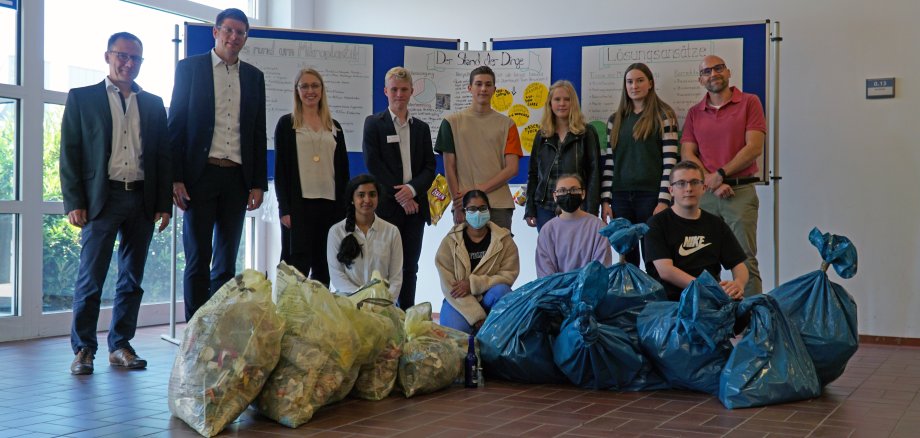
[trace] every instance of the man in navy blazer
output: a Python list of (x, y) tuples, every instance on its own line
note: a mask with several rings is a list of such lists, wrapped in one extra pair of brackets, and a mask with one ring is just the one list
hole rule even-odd
[(183, 240), (186, 259), (184, 278), (185, 315), (187, 321), (225, 283), (235, 276), (235, 267), (246, 211), (260, 208), (267, 187), (266, 146), (266, 109), (264, 75), (259, 69), (239, 59), (249, 31), (248, 19), (240, 9), (226, 9), (217, 16), (213, 30), (215, 48), (207, 53), (186, 58), (177, 65), (168, 122), (170, 139), (174, 156), (173, 202), (184, 211)]
[(168, 225), (171, 214), (171, 171), (165, 109), (161, 97), (142, 91), (135, 81), (143, 61), (141, 40), (129, 33), (123, 32), (111, 35), (104, 57), (110, 68), (109, 75), (99, 84), (69, 90), (61, 127), (60, 174), (64, 204), (70, 224), (81, 228), (81, 250), (78, 275), (74, 290), (71, 342), (76, 357), (71, 365), (71, 374), (91, 374), (97, 345), (97, 326), (103, 286), (112, 256), (115, 238), (119, 236), (118, 271), (111, 322), (107, 339), (110, 365), (132, 369), (146, 368), (146, 361), (137, 356), (129, 342), (134, 337), (143, 291), (141, 286), (146, 260), (155, 222), (160, 221), (159, 232)]
[(366, 117), (363, 135), (363, 151), (365, 163), (370, 173), (376, 177), (383, 190), (379, 197), (376, 214), (399, 229), (403, 248), (403, 282), (398, 300), (399, 307), (405, 309), (414, 305), (416, 290), (418, 263), (421, 251), (425, 223), (430, 224), (430, 213), (427, 193), (435, 176), (435, 160), (432, 148), (430, 129), (426, 123), (409, 115), (408, 104), (413, 92), (411, 72), (401, 67), (394, 67), (386, 73), (384, 92), (388, 100), (388, 110)]

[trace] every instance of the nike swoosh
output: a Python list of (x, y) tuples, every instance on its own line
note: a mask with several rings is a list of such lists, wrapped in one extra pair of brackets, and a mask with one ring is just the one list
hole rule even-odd
[(679, 255), (685, 257), (690, 255), (712, 244), (711, 242), (688, 250), (681, 246), (678, 251)]

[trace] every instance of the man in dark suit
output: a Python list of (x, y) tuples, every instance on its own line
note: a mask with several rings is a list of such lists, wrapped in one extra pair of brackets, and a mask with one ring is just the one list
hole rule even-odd
[(184, 278), (185, 315), (187, 321), (225, 283), (235, 276), (235, 267), (246, 211), (260, 208), (267, 187), (266, 162), (266, 109), (264, 75), (259, 69), (238, 59), (250, 28), (246, 15), (238, 9), (226, 9), (217, 16), (213, 30), (215, 48), (207, 53), (186, 58), (177, 65), (174, 87), (168, 120), (170, 140), (174, 156), (173, 202), (184, 211), (183, 240), (186, 259)]
[(399, 307), (405, 309), (414, 306), (419, 256), (421, 252), (425, 224), (431, 222), (427, 192), (435, 176), (435, 160), (432, 148), (430, 129), (426, 123), (409, 115), (408, 104), (413, 92), (411, 72), (401, 67), (394, 67), (386, 73), (384, 92), (388, 99), (388, 109), (366, 118), (363, 136), (363, 150), (365, 163), (369, 171), (383, 187), (376, 211), (379, 216), (399, 228), (403, 249), (403, 282), (398, 300)]
[(161, 98), (141, 90), (135, 81), (143, 61), (141, 40), (129, 33), (123, 32), (111, 36), (104, 57), (110, 68), (109, 75), (99, 84), (70, 90), (66, 102), (61, 131), (60, 174), (64, 203), (70, 224), (81, 228), (81, 250), (78, 275), (74, 290), (71, 342), (76, 357), (71, 365), (71, 374), (91, 374), (97, 345), (96, 333), (103, 286), (112, 256), (116, 236), (120, 237), (118, 253), (118, 273), (111, 322), (107, 340), (110, 365), (132, 369), (146, 368), (146, 361), (137, 356), (129, 342), (134, 337), (143, 291), (141, 286), (146, 260), (155, 222), (160, 221), (159, 232), (170, 222), (171, 210), (170, 197), (171, 185), (170, 160), (165, 109)]

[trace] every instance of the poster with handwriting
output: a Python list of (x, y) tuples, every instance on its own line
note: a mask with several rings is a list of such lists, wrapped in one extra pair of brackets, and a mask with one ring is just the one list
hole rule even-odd
[(266, 90), (266, 119), (269, 148), (274, 148), (274, 136), (275, 128), (280, 117), (293, 111), (295, 83), (298, 72), (304, 68), (313, 68), (322, 75), (332, 117), (340, 123), (344, 131), (348, 151), (361, 152), (364, 118), (372, 113), (372, 87), (373, 45), (361, 44), (256, 38), (249, 38), (240, 54), (240, 58), (256, 66), (264, 73)]
[(637, 61), (648, 65), (654, 76), (655, 89), (660, 98), (675, 110), (681, 128), (690, 107), (700, 102), (706, 91), (699, 82), (699, 63), (705, 56), (716, 55), (724, 59), (731, 72), (730, 84), (743, 90), (742, 76), (743, 38), (724, 39), (596, 46), (582, 47), (582, 107), (587, 120), (600, 122), (605, 127), (607, 119), (617, 108), (622, 94), (623, 78), (626, 68)]
[(551, 49), (498, 50), (494, 51), (465, 51), (424, 48), (406, 46), (405, 51), (405, 67), (412, 72), (414, 93), (409, 106), (410, 114), (430, 124), (433, 144), (442, 119), (449, 113), (462, 110), (470, 106), (472, 97), (468, 89), (470, 72), (478, 66), (489, 66), (496, 74), (496, 92), (492, 99), (493, 109), (512, 118), (518, 127), (524, 152), (528, 156), (535, 135), (539, 129), (550, 83), (550, 65)]

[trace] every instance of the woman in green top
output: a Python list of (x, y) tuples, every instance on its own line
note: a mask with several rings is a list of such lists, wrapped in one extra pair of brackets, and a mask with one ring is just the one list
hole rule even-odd
[[(627, 67), (624, 77), (619, 107), (610, 117), (607, 124), (608, 147), (605, 153), (601, 186), (602, 218), (623, 217), (634, 223), (645, 223), (650, 217), (670, 206), (671, 198), (668, 189), (670, 172), (678, 157), (678, 129), (673, 109), (658, 97), (654, 85), (654, 78), (648, 66), (642, 63), (634, 63)], [(625, 255), (628, 262), (638, 266), (640, 255), (637, 248)]]

